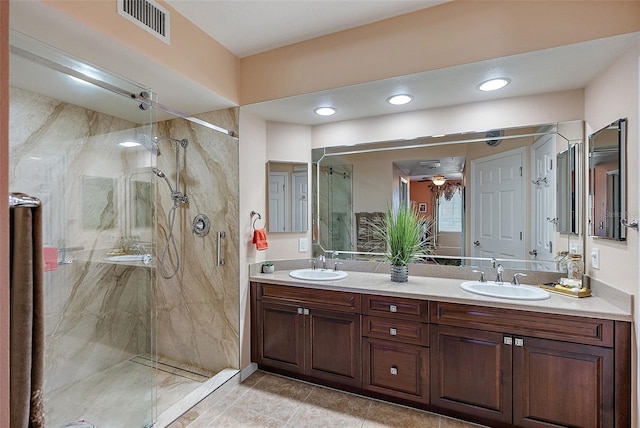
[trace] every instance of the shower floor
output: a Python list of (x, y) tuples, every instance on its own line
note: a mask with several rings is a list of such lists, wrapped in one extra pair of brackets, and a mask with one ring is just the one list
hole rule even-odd
[(141, 428), (149, 425), (155, 412), (153, 408), (153, 390), (157, 390), (157, 414), (161, 415), (174, 407), (185, 407), (179, 405), (181, 400), (199, 390), (207, 389), (196, 395), (207, 394), (208, 390), (215, 373), (159, 358), (156, 371), (154, 358), (148, 356), (140, 355), (87, 378), (68, 387), (48, 394), (45, 400), (46, 427), (57, 428), (76, 423), (83, 420), (100, 428), (121, 427)]

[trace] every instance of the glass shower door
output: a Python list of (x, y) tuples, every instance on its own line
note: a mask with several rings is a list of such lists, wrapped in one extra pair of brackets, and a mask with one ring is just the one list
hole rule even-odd
[(83, 73), (133, 94), (150, 90), (91, 67), (45, 45), (14, 33), (11, 37), (10, 78), (10, 192), (21, 192), (40, 199), (43, 207), (43, 238), (46, 270), (44, 274), (45, 314), (45, 369), (44, 392), (46, 426), (146, 427), (153, 425), (155, 418), (155, 351), (154, 266), (145, 255), (154, 253), (154, 198), (152, 169), (155, 165), (152, 134), (152, 111), (139, 108), (139, 102), (81, 79)]

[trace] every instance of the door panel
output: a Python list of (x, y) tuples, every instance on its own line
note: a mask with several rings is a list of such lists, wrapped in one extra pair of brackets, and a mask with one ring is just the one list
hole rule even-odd
[(269, 210), (268, 217), (269, 231), (286, 231), (287, 217), (287, 188), (288, 174), (285, 172), (269, 172)]
[[(555, 165), (555, 136), (547, 135), (533, 145), (532, 152), (532, 172), (531, 176), (532, 182), (532, 210), (534, 214), (531, 218), (532, 236), (531, 244), (533, 253), (529, 257), (533, 259), (540, 258), (544, 260), (552, 260), (553, 256), (555, 245), (556, 199), (556, 174), (554, 169)], [(540, 263), (535, 265), (537, 270), (549, 270), (552, 266), (548, 263)]]
[(602, 428), (614, 426), (613, 349), (524, 337), (524, 346), (514, 346), (514, 425), (526, 427), (565, 427)]
[(431, 349), (433, 354), (431, 358), (431, 403), (437, 406), (492, 420), (509, 423), (512, 417), (512, 382), (511, 367), (512, 361), (511, 346), (503, 344), (503, 334), (463, 328), (444, 326), (434, 326), (432, 330)]
[(304, 320), (303, 315), (298, 314), (298, 307), (266, 302), (257, 302), (258, 314), (257, 326), (259, 330), (257, 355), (259, 364), (264, 364), (275, 368), (279, 368), (302, 374), (304, 367), (303, 324)]

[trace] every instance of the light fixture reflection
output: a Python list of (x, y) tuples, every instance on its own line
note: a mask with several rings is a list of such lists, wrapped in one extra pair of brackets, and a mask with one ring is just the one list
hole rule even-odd
[(400, 95), (395, 95), (388, 98), (387, 102), (393, 105), (403, 105), (408, 103), (412, 101), (413, 97), (409, 95), (405, 94), (398, 94)]
[(431, 178), (434, 185), (439, 186), (443, 186), (441, 185), (445, 184), (446, 180), (445, 176), (441, 174), (437, 174)]
[(123, 147), (130, 148), (140, 146), (140, 143), (133, 141), (125, 141), (118, 144)]
[(334, 115), (337, 111), (335, 108), (331, 107), (321, 107), (314, 110), (314, 111), (317, 115), (324, 116), (329, 116)]
[(510, 79), (506, 78), (497, 78), (491, 79), (486, 81), (479, 84), (477, 88), (481, 91), (492, 91), (500, 89), (506, 86), (510, 83)]

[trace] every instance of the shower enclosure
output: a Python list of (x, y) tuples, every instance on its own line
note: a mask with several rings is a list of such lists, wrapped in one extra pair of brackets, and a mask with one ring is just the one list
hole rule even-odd
[[(45, 320), (45, 370), (44, 391), (46, 426), (159, 427), (169, 423), (235, 374), (239, 368), (238, 213), (237, 139), (175, 115), (168, 114), (110, 89), (115, 87), (125, 93), (155, 95), (148, 88), (107, 73), (17, 33), (12, 33), (10, 65), (10, 191), (26, 193), (42, 200), (43, 217)], [(197, 115), (200, 121), (237, 130), (237, 108)], [(192, 233), (192, 219), (201, 213), (211, 220), (211, 233), (203, 236)], [(220, 251), (228, 262), (219, 266), (212, 262)], [(159, 275), (162, 268), (174, 275)], [(90, 73), (91, 79), (82, 80), (83, 73)]]
[[(354, 251), (353, 222), (352, 183), (352, 166), (348, 164), (337, 164), (323, 165), (313, 168), (314, 175), (319, 174), (318, 184), (319, 198), (327, 203), (319, 205), (326, 208), (319, 213), (319, 243), (322, 248), (327, 249), (345, 251)], [(314, 204), (319, 199), (314, 196)]]

